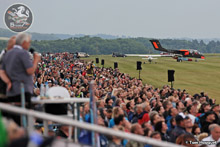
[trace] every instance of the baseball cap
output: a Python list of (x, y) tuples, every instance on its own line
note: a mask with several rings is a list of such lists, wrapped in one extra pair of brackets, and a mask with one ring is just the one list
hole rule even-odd
[(176, 122), (179, 122), (184, 120), (183, 116), (182, 116), (178, 114), (175, 118)]

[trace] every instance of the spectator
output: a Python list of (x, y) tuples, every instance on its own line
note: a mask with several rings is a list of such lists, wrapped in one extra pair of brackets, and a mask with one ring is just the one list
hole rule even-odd
[(165, 122), (161, 121), (160, 121), (156, 123), (155, 126), (155, 131), (158, 131), (160, 133), (161, 137), (161, 139), (165, 141), (169, 141), (170, 139), (170, 138), (167, 133), (166, 133), (168, 128)]
[(143, 110), (142, 106), (139, 104), (137, 104), (134, 108), (134, 113), (133, 117), (131, 121), (131, 123), (137, 123), (140, 116), (142, 119), (143, 115), (142, 114)]
[(123, 110), (119, 107), (114, 107), (113, 111), (112, 118), (109, 122), (109, 127), (112, 128), (115, 124), (114, 119), (120, 115), (124, 115), (124, 114)]
[[(26, 98), (28, 100), (30, 100), (30, 95), (32, 94), (33, 88), (32, 75), (35, 71), (37, 67), (37, 63), (39, 62), (40, 58), (39, 54), (34, 54), (34, 59), (33, 63), (31, 62), (30, 57), (27, 51), (30, 46), (31, 39), (30, 35), (23, 33), (21, 33), (17, 35), (16, 40), (16, 44), (13, 49), (8, 52), (5, 56), (2, 63), (1, 76), (6, 83), (7, 83), (8, 89), (7, 95), (9, 100), (14, 101), (20, 97), (20, 86), (21, 82), (24, 82)], [(16, 76), (12, 73), (17, 73)]]
[(204, 117), (206, 116), (204, 116), (206, 112), (207, 112), (211, 109), (209, 104), (206, 102), (205, 102), (201, 104), (199, 111), (200, 114), (199, 115), (195, 120), (195, 121), (199, 126), (201, 129), (202, 125), (201, 123), (204, 121)]
[[(210, 131), (211, 135), (201, 140), (204, 141), (216, 141), (216, 145), (217, 144), (220, 142), (220, 126), (216, 124), (212, 124), (211, 126), (210, 124)], [(215, 145), (208, 145), (208, 147), (212, 147), (217, 146)]]
[(207, 111), (202, 119), (201, 124), (202, 127), (201, 128), (202, 132), (206, 132), (209, 133), (209, 128), (208, 130), (209, 126), (210, 125), (214, 122), (215, 118), (215, 116), (214, 112), (210, 111), (208, 113)]
[(12, 142), (16, 140), (25, 136), (26, 135), (24, 130), (23, 128), (18, 126), (12, 119), (4, 119), (3, 121), (6, 127), (7, 131), (8, 142)]
[[(132, 133), (139, 135), (144, 135), (144, 132), (140, 124), (136, 123), (132, 125), (131, 129), (131, 133)], [(126, 145), (126, 147), (144, 147), (144, 144), (134, 141), (129, 141)]]
[[(182, 115), (185, 115), (183, 113), (185, 109), (185, 107), (183, 103), (181, 102), (183, 101), (179, 101), (176, 103), (176, 107), (180, 115), (184, 116)], [(183, 114), (181, 114), (181, 113), (182, 113)]]
[(216, 105), (213, 105), (211, 110), (215, 113), (215, 119), (214, 123), (220, 124), (220, 105), (218, 104), (214, 104)]
[[(56, 136), (60, 137), (65, 138), (67, 139), (69, 136), (69, 126), (63, 125), (61, 125), (57, 131), (56, 134)], [(73, 132), (74, 128), (72, 128), (72, 134), (75, 134)], [(72, 137), (73, 137), (73, 136), (72, 135)]]
[(183, 134), (179, 136), (176, 140), (176, 144), (182, 145), (190, 147), (198, 147), (198, 144), (193, 144), (189, 142), (196, 142), (196, 139), (192, 136), (194, 135), (188, 134)]
[(105, 103), (104, 100), (99, 100), (97, 103), (97, 108), (104, 108), (105, 107)]
[(187, 132), (190, 134), (192, 134), (192, 130), (193, 126), (192, 119), (191, 121), (190, 117), (186, 116), (184, 120), (185, 126), (186, 133)]
[(152, 138), (157, 139), (155, 140), (160, 140), (161, 142), (161, 136), (159, 132), (156, 131), (154, 132), (149, 136)]
[(209, 106), (211, 105), (206, 102), (205, 102), (203, 103), (202, 103), (200, 108), (199, 113), (203, 114), (209, 111), (210, 111), (211, 107)]
[(111, 120), (112, 116), (112, 109), (107, 109), (106, 112), (105, 120), (108, 124), (109, 127), (109, 121)]
[(149, 137), (150, 137), (150, 136), (152, 132), (149, 128), (143, 128), (144, 134), (144, 136)]
[(114, 121), (116, 126), (120, 126), (124, 127), (125, 125), (125, 120), (126, 122), (124, 115), (120, 114), (119, 116), (114, 118)]
[(189, 105), (187, 108), (188, 115), (187, 116), (191, 119), (193, 124), (194, 124), (196, 117), (197, 111), (197, 107), (193, 105)]
[(92, 77), (94, 73), (93, 69), (94, 67), (93, 62), (89, 62), (86, 68), (87, 72), (87, 75), (90, 77)]
[(138, 122), (141, 126), (144, 122), (148, 122), (150, 120), (148, 112), (150, 111), (149, 108), (150, 110), (150, 106), (146, 103), (142, 103), (141, 106), (143, 110), (139, 116), (138, 117)]
[(152, 125), (148, 122), (144, 122), (142, 125), (143, 130), (144, 129), (147, 128), (151, 130), (149, 131), (154, 131), (154, 129)]
[(157, 107), (153, 109), (153, 110), (157, 111), (160, 116), (162, 116), (165, 110), (164, 110), (163, 106), (157, 106)]
[(180, 115), (178, 115), (175, 117), (177, 126), (172, 130), (170, 138), (170, 141), (174, 143), (176, 142), (176, 138), (182, 134), (186, 134), (185, 127), (184, 118)]
[(128, 119), (131, 123), (131, 121), (134, 116), (134, 101), (132, 100), (126, 104), (127, 111), (128, 117)]
[[(15, 44), (16, 40), (16, 36), (12, 36), (9, 40), (7, 45), (7, 49), (3, 50), (2, 51), (0, 55), (0, 66), (1, 66), (3, 58), (6, 52), (12, 49)], [(0, 78), (0, 102), (6, 102), (6, 92), (7, 86), (5, 82), (3, 81), (2, 80), (1, 75)]]
[(108, 108), (112, 107), (113, 101), (111, 98), (107, 98), (105, 101), (106, 105), (106, 107), (110, 107)]
[(171, 128), (171, 123), (170, 122), (171, 118), (175, 118), (178, 113), (177, 109), (175, 107), (171, 107), (168, 112), (168, 115), (166, 119), (167, 124), (169, 131)]
[[(34, 73), (40, 60), (40, 56), (36, 53), (35, 52), (33, 62), (31, 61), (29, 53), (26, 51), (29, 49), (31, 40), (31, 36), (25, 33), (19, 33), (16, 38), (16, 45), (14, 45), (13, 49), (9, 51), (5, 54), (0, 72), (1, 77), (3, 80), (7, 85), (7, 90), (8, 102), (21, 102), (21, 83), (24, 83), (25, 95), (25, 99), (28, 104), (28, 108), (30, 108), (30, 101), (31, 95), (33, 91), (33, 81), (32, 76)], [(15, 119), (18, 124), (20, 124), (19, 118), (12, 116)]]
[(184, 102), (185, 107), (187, 107), (191, 105), (192, 105), (192, 99), (188, 97), (188, 98), (185, 99), (185, 104)]
[(128, 115), (126, 109), (127, 111), (126, 104), (125, 103), (121, 103), (120, 106), (124, 112), (125, 115), (128, 119)]
[[(99, 134), (100, 146), (103, 147), (107, 147), (108, 143), (108, 140), (106, 136), (102, 134)], [(105, 127), (105, 123), (104, 120), (100, 117), (98, 117), (98, 125), (103, 126)]]
[[(113, 136), (112, 135), (111, 140), (108, 145), (108, 147), (123, 147), (122, 143), (122, 139), (118, 137)], [(121, 127), (114, 126), (113, 129), (114, 130), (118, 131), (121, 130), (122, 132), (123, 128)]]
[(165, 110), (164, 115), (163, 113), (164, 117), (165, 118), (169, 115), (168, 112), (171, 107), (172, 107), (172, 103), (169, 101), (167, 100), (163, 102), (163, 106)]
[(176, 126), (176, 121), (174, 116), (173, 118), (171, 118), (170, 122), (171, 128), (169, 130), (169, 127), (167, 132), (170, 137), (172, 131)]
[(198, 135), (198, 141), (202, 141), (204, 138), (208, 137), (208, 133), (202, 133)]
[(197, 124), (194, 124), (194, 125), (192, 129), (192, 133), (197, 140), (198, 140), (198, 136), (201, 134), (201, 130)]

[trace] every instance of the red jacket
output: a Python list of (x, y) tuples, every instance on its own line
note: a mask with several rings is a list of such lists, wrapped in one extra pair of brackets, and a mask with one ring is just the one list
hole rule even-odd
[(150, 120), (149, 115), (148, 113), (145, 113), (141, 119), (138, 119), (138, 122), (141, 126), (144, 122), (148, 122)]

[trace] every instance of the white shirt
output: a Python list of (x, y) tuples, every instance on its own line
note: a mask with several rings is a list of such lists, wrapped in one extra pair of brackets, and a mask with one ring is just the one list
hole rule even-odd
[(184, 113), (182, 112), (180, 112), (179, 115), (181, 115), (184, 119), (186, 117)]
[(4, 48), (0, 54), (0, 63), (2, 60), (3, 56), (6, 52)]
[(193, 124), (194, 124), (195, 120), (196, 117), (194, 115), (190, 114), (186, 115), (191, 119)]
[[(207, 141), (208, 142), (215, 141), (212, 137), (212, 135), (211, 135), (203, 139), (201, 140), (203, 141)], [(207, 146), (210, 147), (215, 147), (217, 146), (215, 145), (220, 142), (220, 137), (217, 142), (216, 140), (216, 144), (208, 145), (207, 143)]]
[(14, 45), (13, 48), (16, 48), (23, 49), (20, 45)]

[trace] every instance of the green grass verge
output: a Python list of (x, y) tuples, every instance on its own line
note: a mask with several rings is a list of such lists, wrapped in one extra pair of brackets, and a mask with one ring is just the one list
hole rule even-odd
[(6, 37), (0, 37), (0, 40), (6, 40), (6, 41), (10, 39)]

